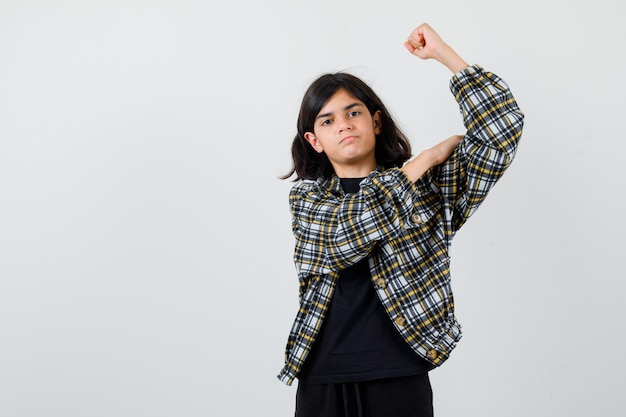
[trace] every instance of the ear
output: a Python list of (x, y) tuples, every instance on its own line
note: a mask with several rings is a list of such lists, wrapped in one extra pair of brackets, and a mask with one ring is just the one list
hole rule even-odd
[(316, 137), (314, 133), (310, 132), (305, 132), (304, 137), (309, 144), (319, 153), (323, 153), (323, 147), (322, 147), (320, 142), (319, 141)]
[(381, 133), (382, 127), (382, 114), (380, 110), (377, 110), (372, 117), (373, 118), (374, 132), (377, 135)]

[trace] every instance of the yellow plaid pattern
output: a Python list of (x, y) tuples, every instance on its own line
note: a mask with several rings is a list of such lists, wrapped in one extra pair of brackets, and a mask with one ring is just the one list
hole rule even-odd
[(361, 182), (359, 193), (344, 195), (338, 177), (299, 181), (291, 190), (289, 200), (293, 217), (292, 228), (296, 240), (294, 258), (300, 284), (300, 306), (289, 335), (285, 355), (285, 365), (277, 377), (289, 386), (297, 376), (322, 325), (340, 271), (368, 256), (372, 280), (381, 302), (397, 330), (416, 353), (437, 366), (447, 359), (461, 337), (461, 328), (454, 314), (453, 296), (450, 285), (449, 249), (453, 236), (481, 203), (513, 159), (522, 130), (524, 117), (506, 83), (496, 75), (485, 71), (479, 66), (472, 66), (454, 76), (450, 82), (450, 88), (458, 103), (467, 131), (464, 139), (446, 162), (430, 170), (414, 184), (398, 169), (377, 169)]

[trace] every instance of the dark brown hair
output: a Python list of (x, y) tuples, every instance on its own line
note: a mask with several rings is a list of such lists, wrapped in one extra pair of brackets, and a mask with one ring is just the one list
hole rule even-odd
[(360, 79), (350, 74), (341, 72), (322, 75), (309, 86), (302, 100), (297, 123), (297, 133), (293, 141), (291, 149), (293, 166), (289, 173), (281, 178), (287, 179), (296, 174), (295, 180), (304, 179), (330, 178), (334, 174), (334, 170), (325, 153), (317, 153), (306, 140), (304, 136), (306, 132), (313, 132), (315, 120), (321, 109), (335, 93), (341, 89), (345, 90), (351, 95), (365, 104), (372, 116), (376, 111), (381, 111), (381, 132), (376, 137), (375, 156), (377, 164), (384, 168), (399, 167), (411, 157), (411, 149), (410, 144), (403, 132), (397, 127), (390, 114), (380, 99), (370, 87)]

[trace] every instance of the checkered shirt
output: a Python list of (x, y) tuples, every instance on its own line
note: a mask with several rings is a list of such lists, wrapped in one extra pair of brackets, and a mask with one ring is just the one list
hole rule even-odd
[(299, 181), (293, 187), (289, 196), (295, 245), (294, 258), (300, 284), (299, 298), (300, 306), (288, 338), (285, 355), (285, 365), (277, 377), (289, 386), (296, 378), (318, 334), (331, 301), (340, 271), (364, 258), (368, 258), (372, 283), (383, 306), (394, 326), (411, 348), (420, 356), (437, 367), (447, 359), (461, 337), (461, 328), (454, 314), (453, 296), (450, 284), (450, 268), (449, 249), (453, 236), (478, 207), (513, 159), (522, 130), (524, 117), (506, 83), (496, 75), (474, 65), (454, 75), (450, 82), (450, 89), (458, 102), (467, 132), (458, 147), (444, 163), (431, 169), (413, 184), (400, 169), (377, 169), (361, 182), (359, 192), (344, 195), (338, 177)]

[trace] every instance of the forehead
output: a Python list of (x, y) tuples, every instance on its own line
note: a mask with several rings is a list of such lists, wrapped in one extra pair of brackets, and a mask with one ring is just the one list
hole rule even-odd
[(337, 92), (335, 92), (321, 108), (318, 114), (335, 113), (340, 111), (346, 107), (355, 104), (359, 104), (365, 106), (363, 102), (351, 94), (346, 90), (344, 88), (340, 88)]

